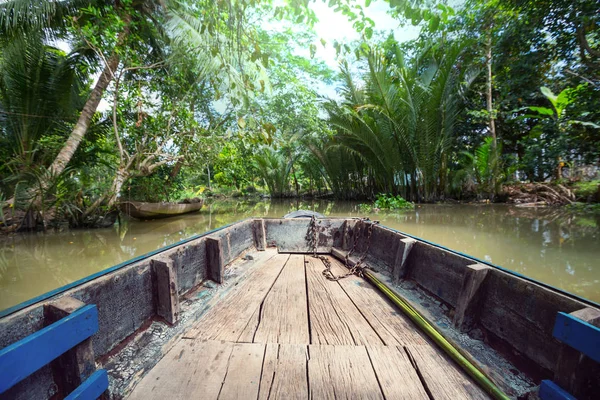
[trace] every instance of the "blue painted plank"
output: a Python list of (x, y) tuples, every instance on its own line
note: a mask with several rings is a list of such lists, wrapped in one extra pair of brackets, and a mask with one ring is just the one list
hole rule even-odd
[(600, 363), (600, 328), (597, 327), (563, 312), (557, 314), (553, 332), (553, 336), (560, 341), (579, 351), (595, 361)]
[(542, 400), (576, 400), (576, 398), (571, 395), (553, 382), (549, 380), (543, 380), (540, 386), (539, 395)]
[(96, 400), (103, 392), (107, 390), (109, 385), (107, 371), (102, 369), (103, 370), (98, 370), (93, 374), (75, 390), (64, 399), (66, 400)]
[(98, 331), (98, 312), (95, 305), (87, 305), (77, 310), (68, 316), (52, 324), (5, 348), (0, 351), (0, 394), (67, 351), (91, 336)]

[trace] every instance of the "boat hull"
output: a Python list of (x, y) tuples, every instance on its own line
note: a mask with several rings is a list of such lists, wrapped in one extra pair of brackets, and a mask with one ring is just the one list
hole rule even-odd
[[(190, 326), (198, 322), (220, 299), (239, 288), (249, 270), (268, 272), (257, 263), (267, 260), (271, 254), (298, 254), (306, 261), (297, 263), (297, 268), (308, 268), (314, 250), (306, 238), (312, 223), (310, 218), (293, 219), (248, 219), (186, 240), (126, 262), (13, 308), (0, 313), (0, 348), (10, 345), (47, 327), (45, 310), (60, 298), (71, 297), (97, 306), (99, 331), (91, 338), (95, 358), (108, 370), (112, 393), (118, 397), (129, 395), (132, 383), (150, 371), (164, 355), (171, 339), (189, 335)], [(522, 397), (537, 384), (536, 379), (578, 375), (583, 366), (569, 364), (568, 349), (554, 339), (552, 331), (558, 312), (573, 313), (586, 309), (593, 313), (600, 313), (596, 304), (471, 257), (379, 225), (372, 226), (372, 237), (367, 241), (369, 222), (355, 219), (317, 219), (317, 253), (345, 262), (348, 251), (355, 251), (348, 261), (356, 262), (355, 257), (364, 254), (365, 263), (376, 271), (381, 280), (396, 290), (434, 326), (482, 364), (482, 369), (493, 372), (504, 389)], [(296, 280), (283, 291), (260, 278), (243, 293), (252, 294), (259, 286), (266, 294), (271, 290), (280, 295), (295, 290), (300, 297), (316, 285), (342, 285), (342, 289), (334, 289), (341, 299), (368, 283), (355, 280), (354, 284), (317, 281), (321, 275), (320, 267), (310, 275), (280, 276)], [(11, 396), (23, 398), (45, 398), (57, 372), (47, 367), (11, 389)], [(216, 336), (198, 335), (202, 340), (223, 339), (218, 336), (237, 323), (241, 332), (250, 327), (266, 305), (264, 296), (251, 296), (257, 307), (242, 299), (232, 311), (241, 310), (251, 321), (242, 321), (232, 313), (224, 329), (213, 330)], [(567, 390), (581, 399), (598, 392), (599, 379), (590, 386), (572, 378)], [(599, 366), (585, 364), (585, 373), (589, 376), (600, 376)], [(308, 345), (315, 345), (318, 332), (310, 331)], [(272, 306), (286, 314), (289, 307), (277, 308), (283, 301), (274, 301)], [(117, 371), (135, 371), (126, 378)], [(316, 322), (304, 326), (314, 330), (318, 326)], [(211, 323), (205, 321), (201, 329), (210, 329)], [(279, 275), (276, 269), (272, 274), (274, 283)], [(308, 303), (290, 299), (292, 305)], [(308, 313), (309, 319), (322, 314)], [(138, 339), (150, 345), (139, 346)], [(398, 312), (387, 312), (390, 318)], [(313, 296), (323, 293), (316, 289)]]
[(186, 203), (150, 203), (142, 202), (128, 201), (120, 203), (120, 210), (131, 217), (138, 219), (153, 219), (166, 218), (189, 213), (197, 211), (201, 209), (203, 205), (203, 201), (185, 204)]

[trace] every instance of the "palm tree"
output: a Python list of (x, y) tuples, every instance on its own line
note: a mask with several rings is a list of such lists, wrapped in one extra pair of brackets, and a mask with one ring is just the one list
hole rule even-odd
[(0, 62), (0, 116), (3, 120), (1, 131), (2, 136), (13, 155), (19, 157), (25, 164), (32, 164), (35, 157), (41, 157), (36, 152), (36, 147), (40, 138), (51, 132), (64, 132), (74, 120), (82, 102), (82, 94), (85, 90), (85, 84), (77, 68), (79, 55), (75, 53), (67, 56), (64, 52), (54, 47), (43, 44), (37, 37), (21, 37), (15, 39), (5, 47)]
[[(243, 27), (243, 13), (238, 12), (247, 6), (246, 2), (237, 3), (204, 1), (189, 8), (182, 2), (171, 0), (136, 0), (126, 7), (122, 2), (107, 0), (70, 0), (58, 1), (36, 0), (10, 0), (0, 4), (0, 44), (15, 37), (34, 33), (47, 38), (64, 38), (69, 36), (69, 21), (85, 19), (81, 9), (85, 7), (94, 7), (106, 14), (108, 8), (112, 7), (114, 13), (121, 22), (121, 29), (117, 32), (105, 32), (106, 36), (116, 35), (114, 48), (109, 51), (108, 57), (104, 57), (96, 50), (97, 59), (103, 66), (99, 76), (82, 108), (81, 112), (66, 142), (50, 166), (49, 176), (59, 175), (70, 161), (85, 135), (106, 89), (115, 78), (125, 48), (137, 42), (140, 37), (150, 43), (153, 41), (152, 35), (157, 33), (174, 38), (173, 44), (181, 43), (190, 44), (188, 51), (196, 51), (208, 54), (217, 53), (220, 62), (209, 63), (211, 69), (204, 69), (198, 73), (208, 74), (223, 70), (227, 71), (229, 80), (239, 91), (246, 87), (243, 74), (237, 73), (241, 39), (245, 34)], [(164, 31), (147, 28), (151, 26), (162, 26), (163, 19), (167, 21)], [(137, 38), (129, 44), (128, 39), (135, 33)], [(222, 13), (224, 8), (232, 14)]]
[[(386, 56), (380, 49), (372, 49), (364, 53), (367, 69), (363, 79), (365, 84), (360, 88), (354, 83), (346, 65), (342, 65), (343, 89), (344, 102), (340, 105), (330, 102), (325, 107), (329, 115), (329, 122), (337, 132), (335, 146), (343, 146), (363, 161), (363, 179), (370, 180), (377, 191), (399, 193), (412, 200), (432, 201), (444, 193), (447, 179), (448, 157), (453, 141), (455, 124), (461, 109), (461, 92), (465, 75), (457, 66), (460, 60), (465, 44), (457, 43), (438, 48), (432, 47), (414, 57), (406, 64), (400, 52)], [(473, 79), (469, 75), (468, 84)]]

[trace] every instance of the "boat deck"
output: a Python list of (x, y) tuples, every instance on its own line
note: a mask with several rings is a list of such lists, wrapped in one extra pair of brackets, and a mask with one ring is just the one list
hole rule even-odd
[[(143, 378), (130, 395), (129, 399), (231, 399), (307, 398), (324, 399), (350, 398), (389, 399), (430, 399), (489, 398), (486, 394), (438, 349), (403, 315), (374, 288), (360, 277), (352, 276), (336, 282), (327, 280), (322, 274), (324, 263), (308, 254), (280, 254), (270, 249), (261, 255), (240, 282), (215, 302), (171, 348), (152, 370)], [(333, 273), (342, 273), (346, 270), (339, 261), (330, 257)]]

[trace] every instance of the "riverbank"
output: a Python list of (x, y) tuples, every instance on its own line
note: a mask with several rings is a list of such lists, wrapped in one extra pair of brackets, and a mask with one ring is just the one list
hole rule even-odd
[[(566, 207), (570, 210), (588, 213), (600, 213), (600, 180), (583, 182), (525, 183), (505, 185), (497, 196), (491, 196), (473, 192), (463, 193), (460, 198), (446, 197), (434, 204), (487, 204), (491, 203), (515, 205), (519, 207)], [(0, 219), (0, 236), (13, 234), (19, 231), (62, 231), (73, 229), (107, 228), (113, 225), (117, 220), (119, 211), (115, 209), (109, 210), (97, 209), (97, 212), (85, 219), (75, 218), (69, 209), (59, 212), (55, 209), (50, 209), (43, 212), (28, 212), (13, 209), (11, 204), (3, 208), (2, 219)], [(270, 195), (252, 186), (240, 190), (226, 187), (203, 192), (204, 199), (207, 203), (231, 200), (241, 200), (253, 202), (268, 201), (272, 199)], [(379, 194), (373, 199), (355, 199), (361, 201), (360, 212), (376, 212), (381, 209), (399, 210), (413, 207), (412, 203), (405, 202), (400, 196), (383, 195)], [(275, 199), (283, 201), (336, 201), (332, 192), (304, 192), (297, 195), (293, 193)], [(382, 197), (393, 199), (393, 207), (383, 207), (378, 203)], [(77, 207), (79, 215), (84, 213)]]
[(600, 214), (590, 214), (570, 211), (567, 207), (550, 207), (524, 208), (502, 204), (417, 204), (412, 211), (365, 213), (358, 209), (359, 202), (292, 199), (259, 201), (239, 199), (209, 201), (199, 212), (161, 220), (143, 221), (125, 219), (111, 228), (64, 230), (6, 236), (0, 239), (0, 308), (5, 308), (130, 259), (198, 234), (250, 217), (280, 217), (293, 210), (304, 209), (316, 211), (330, 217), (368, 217), (392, 228), (488, 261), (598, 302), (600, 302), (600, 271), (596, 262), (600, 257)]

